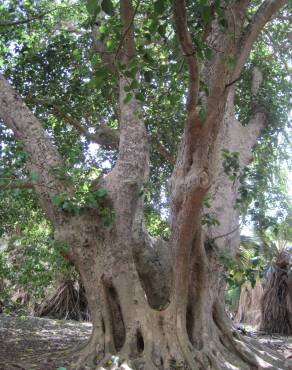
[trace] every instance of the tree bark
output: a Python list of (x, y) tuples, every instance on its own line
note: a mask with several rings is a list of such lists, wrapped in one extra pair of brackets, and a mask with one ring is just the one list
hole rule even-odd
[[(143, 209), (143, 187), (149, 176), (149, 143), (139, 101), (134, 97), (126, 103), (126, 90), (130, 83), (122, 73), (119, 77), (120, 117), (118, 156), (114, 169), (95, 186), (107, 189), (106, 205), (114, 210), (115, 218), (111, 226), (105, 226), (97, 209), (78, 216), (61, 210), (54, 205), (54, 197), (62, 192), (73, 193), (74, 188), (58, 179), (53, 169), (63, 164), (60, 156), (40, 123), (32, 114), (2, 76), (0, 80), (0, 111), (1, 117), (30, 155), (27, 167), (38, 174), (40, 180), (33, 184), (43, 209), (54, 226), (56, 239), (69, 245), (66, 255), (79, 271), (86, 293), (93, 323), (92, 335), (86, 346), (80, 350), (72, 369), (80, 369), (87, 363), (100, 369), (107, 367), (114, 354), (118, 364), (126, 362), (134, 369), (151, 370), (189, 369), (194, 370), (285, 368), (269, 354), (263, 355), (252, 342), (238, 336), (229, 322), (222, 306), (222, 295), (224, 287), (218, 253), (228, 249), (234, 252), (239, 242), (238, 226), (239, 214), (235, 206), (239, 184), (237, 179), (232, 182), (225, 173), (222, 158), (222, 149), (239, 152), (239, 170), (243, 169), (252, 158), (252, 149), (264, 124), (266, 114), (257, 108), (249, 125), (243, 128), (235, 118), (233, 103), (234, 97), (233, 80), (241, 70), (250, 50), (250, 44), (269, 18), (284, 2), (266, 0), (256, 15), (260, 20), (259, 26), (255, 18), (248, 29), (244, 24), (248, 1), (234, 2), (224, 10), (228, 26), (227, 31), (221, 29), (216, 18), (212, 23), (208, 42), (217, 51), (209, 62), (201, 68), (202, 78), (209, 89), (209, 95), (199, 99), (200, 84), (199, 63), (188, 28), (185, 0), (175, 0), (174, 5), (174, 18), (181, 48), (189, 68), (189, 80), (187, 104), (187, 119), (173, 174), (170, 182), (171, 200), (170, 240), (167, 242), (152, 238), (145, 231)], [(118, 52), (119, 59), (128, 67), (135, 56), (134, 11), (131, 0), (122, 0), (120, 9), (123, 32)], [(211, 197), (211, 210), (221, 222), (217, 228), (207, 229), (201, 225), (204, 198), (208, 191)], [(226, 61), (230, 56), (239, 57), (235, 72), (227, 68)], [(211, 249), (208, 239), (212, 239), (217, 246)], [(241, 44), (245, 49), (239, 54)], [(255, 96), (258, 90), (254, 82)]]

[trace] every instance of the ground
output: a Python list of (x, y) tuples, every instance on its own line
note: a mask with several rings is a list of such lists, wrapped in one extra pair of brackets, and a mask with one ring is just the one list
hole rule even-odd
[(68, 364), (68, 354), (74, 347), (85, 341), (89, 338), (91, 331), (91, 324), (64, 320), (55, 320), (31, 317), (12, 317), (4, 315), (0, 315), (0, 370), (55, 370), (59, 368), (66, 368)]
[[(60, 320), (55, 320), (31, 317), (15, 317), (4, 315), (0, 315), (0, 370), (55, 370), (59, 368), (63, 370), (68, 369), (68, 355), (74, 347), (84, 342), (89, 338), (91, 330), (91, 324), (72, 321)], [(256, 336), (261, 343), (265, 343), (270, 347), (276, 350), (287, 358), (292, 355), (292, 337), (268, 336), (257, 333), (248, 329), (247, 335)]]

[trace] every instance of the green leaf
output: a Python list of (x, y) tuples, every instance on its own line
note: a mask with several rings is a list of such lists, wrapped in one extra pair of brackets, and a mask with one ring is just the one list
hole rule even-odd
[(144, 95), (140, 92), (139, 92), (135, 94), (135, 98), (140, 101), (143, 102), (145, 101), (145, 99)]
[(96, 0), (87, 0), (86, 2), (86, 6), (87, 10), (90, 15), (94, 15), (98, 12), (98, 8), (100, 8), (98, 4), (98, 1)]
[(158, 23), (157, 19), (153, 19), (150, 24), (149, 27), (149, 29), (150, 33), (154, 33), (158, 27), (159, 25), (159, 21)]
[(124, 87), (124, 91), (126, 92), (130, 92), (131, 91), (131, 87), (128, 85)]
[(89, 83), (90, 88), (91, 87), (94, 87), (98, 89), (100, 89), (102, 86), (107, 77), (108, 74), (105, 68), (100, 68), (102, 69), (97, 70)]
[(137, 89), (139, 86), (139, 84), (137, 80), (135, 79), (131, 82), (130, 86), (132, 90), (135, 89)]
[(107, 14), (111, 16), (114, 15), (114, 8), (113, 4), (111, 0), (103, 0), (101, 4), (101, 7), (103, 11)]
[(212, 49), (208, 48), (207, 47), (204, 51), (204, 56), (205, 54), (206, 59), (210, 60), (212, 58), (213, 54), (213, 53)]
[(124, 98), (123, 103), (126, 104), (130, 102), (133, 97), (133, 94), (131, 93), (127, 93), (126, 97)]
[(31, 171), (30, 176), (30, 177), (32, 181), (33, 182), (37, 182), (37, 181), (39, 178), (39, 176), (37, 172), (35, 171)]
[(201, 12), (202, 18), (205, 24), (209, 24), (210, 23), (212, 19), (211, 18), (211, 10), (210, 6), (204, 6), (201, 8)]
[(80, 60), (81, 58), (81, 51), (78, 49), (74, 49), (72, 53), (73, 55), (76, 60)]
[(115, 47), (115, 42), (114, 44), (113, 40), (109, 39), (111, 40), (107, 40), (106, 43), (106, 47), (111, 50), (113, 50)]
[(101, 198), (105, 197), (107, 195), (108, 191), (106, 189), (102, 188), (98, 189), (94, 192), (94, 193), (96, 197)]
[(100, 89), (102, 86), (105, 78), (102, 76), (95, 76), (91, 79), (90, 84), (90, 86), (95, 87), (95, 88)]
[(144, 78), (147, 83), (150, 83), (152, 81), (153, 77), (153, 72), (149, 70), (145, 70), (147, 71), (144, 71)]
[(73, 52), (73, 56), (79, 56), (80, 54), (80, 50), (78, 49), (74, 49)]
[(52, 200), (54, 205), (58, 206), (62, 206), (67, 196), (67, 194), (65, 193), (61, 193), (59, 194), (55, 196), (54, 196)]
[(205, 120), (206, 116), (206, 111), (202, 108), (201, 108), (198, 115), (199, 115), (199, 117), (201, 121)]
[(95, 76), (106, 78), (108, 74), (107, 69), (103, 67), (98, 69), (95, 72)]
[(225, 63), (227, 70), (232, 71), (233, 71), (236, 65), (236, 59), (233, 55), (229, 55), (227, 58)]
[(154, 4), (154, 9), (155, 13), (159, 14), (160, 16), (166, 8), (166, 0), (157, 0)]
[(135, 79), (136, 76), (138, 71), (138, 66), (133, 66), (133, 67), (125, 71), (125, 76), (130, 78)]
[(166, 29), (166, 25), (159, 25), (158, 29), (157, 30), (160, 35), (160, 36), (165, 37)]

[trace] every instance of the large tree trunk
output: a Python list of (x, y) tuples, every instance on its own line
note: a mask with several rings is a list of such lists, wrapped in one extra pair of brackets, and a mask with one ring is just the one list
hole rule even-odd
[[(170, 182), (171, 202), (170, 239), (168, 243), (150, 238), (145, 230), (143, 216), (143, 184), (148, 180), (149, 160), (148, 140), (139, 102), (134, 97), (125, 104), (125, 87), (131, 83), (119, 74), (120, 103), (120, 131), (118, 159), (113, 170), (94, 186), (107, 190), (106, 205), (114, 211), (115, 219), (111, 226), (104, 226), (101, 212), (92, 210), (81, 216), (74, 216), (54, 205), (54, 197), (61, 192), (73, 193), (74, 189), (54, 176), (54, 169), (62, 164), (59, 156), (40, 124), (4, 79), (0, 77), (0, 107), (1, 117), (24, 145), (31, 158), (27, 168), (40, 174), (34, 186), (44, 210), (54, 226), (56, 240), (64, 242), (70, 247), (65, 253), (79, 272), (85, 289), (93, 325), (92, 335), (88, 343), (79, 353), (73, 369), (81, 368), (86, 363), (105, 367), (114, 354), (120, 362), (126, 361), (133, 369), (145, 370), (198, 369), (235, 369), (282, 368), (272, 356), (265, 355), (267, 361), (262, 360), (262, 353), (234, 331), (224, 311), (222, 297), (224, 286), (218, 252), (228, 249), (234, 251), (238, 245), (238, 210), (234, 209), (239, 183), (230, 181), (222, 169), (222, 149), (240, 151), (240, 169), (251, 160), (251, 150), (263, 125), (265, 115), (257, 110), (248, 128), (243, 128), (235, 119), (233, 108), (233, 83), (238, 77), (258, 33), (278, 8), (284, 4), (284, 0), (266, 0), (248, 26), (244, 27), (248, 1), (236, 1), (224, 9), (229, 31), (222, 30), (215, 18), (211, 28), (209, 45), (219, 51), (204, 67), (202, 77), (209, 89), (209, 95), (199, 103), (206, 113), (205, 119), (198, 113), (199, 87), (200, 80), (198, 60), (187, 26), (185, 1), (175, 0), (174, 5), (174, 17), (179, 41), (189, 69), (189, 86), (187, 102), (187, 120), (174, 171)], [(121, 18), (123, 25), (123, 39), (118, 52), (121, 62), (129, 66), (135, 55), (133, 18), (135, 13), (130, 0), (121, 0)], [(212, 210), (222, 223), (212, 230), (202, 227), (203, 199), (209, 191), (212, 201)], [(231, 56), (237, 56), (237, 63), (233, 72), (226, 67), (226, 59)], [(42, 151), (48, 153), (46, 162)]]
[[(109, 360), (115, 355), (119, 364), (126, 362), (131, 368), (148, 370), (185, 368), (186, 369), (228, 369), (234, 366), (239, 369), (249, 369), (270, 364), (270, 368), (281, 368), (280, 364), (271, 357), (266, 356), (266, 363), (258, 357), (260, 349), (256, 349), (252, 343), (246, 342), (233, 329), (223, 309), (220, 294), (221, 269), (211, 256), (204, 256), (211, 267), (206, 268), (200, 261), (196, 267), (192, 289), (196, 299), (191, 308), (184, 302), (174, 304), (170, 303), (167, 307), (152, 308), (143, 288), (145, 284), (139, 276), (130, 245), (122, 245), (123, 253), (117, 253), (117, 248), (121, 251), (121, 243), (115, 231), (105, 232), (103, 242), (98, 247), (95, 238), (90, 242), (88, 238), (88, 231), (81, 235), (80, 228), (77, 232), (87, 241), (87, 245), (80, 248), (80, 253), (74, 254), (73, 259), (79, 270), (84, 282), (93, 323), (93, 330), (91, 338), (87, 346), (78, 353), (78, 358), (72, 366), (72, 370), (81, 367), (86, 363), (92, 365), (97, 364), (106, 368)], [(84, 225), (87, 230), (88, 221)]]

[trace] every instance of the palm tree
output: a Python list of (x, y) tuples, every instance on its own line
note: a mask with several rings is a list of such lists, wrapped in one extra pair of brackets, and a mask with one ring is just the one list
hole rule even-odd
[[(260, 300), (259, 304), (261, 316), (260, 329), (269, 333), (292, 334), (292, 260), (291, 233), (292, 229), (289, 223), (285, 223), (263, 230), (254, 230), (254, 236), (250, 237), (243, 236), (241, 239), (241, 248), (237, 257), (239, 261), (237, 268), (232, 270), (233, 276), (241, 276), (242, 281), (249, 280), (252, 282), (251, 286), (253, 287), (256, 281), (256, 276), (261, 277), (264, 290), (261, 298), (257, 293), (255, 299)], [(249, 306), (255, 307), (255, 302), (251, 302), (248, 306), (243, 298), (246, 289), (242, 289), (239, 304), (238, 313), (247, 310)], [(247, 312), (242, 316), (248, 316)]]

